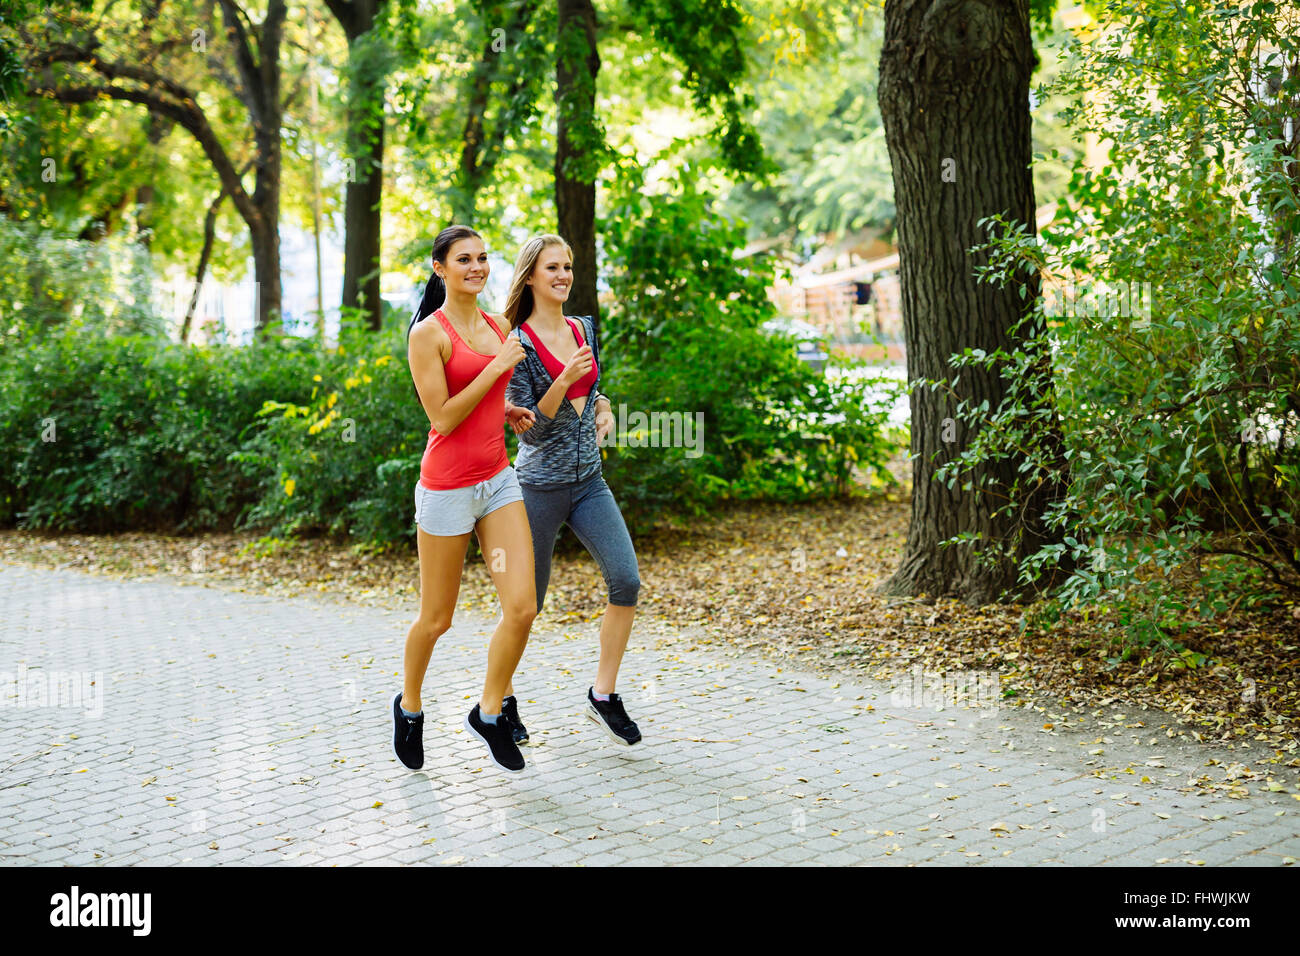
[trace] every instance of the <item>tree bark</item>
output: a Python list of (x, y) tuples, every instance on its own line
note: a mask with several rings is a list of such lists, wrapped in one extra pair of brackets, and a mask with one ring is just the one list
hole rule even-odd
[(599, 332), (595, 227), (595, 180), (598, 169), (597, 157), (603, 142), (595, 112), (596, 79), (600, 65), (596, 44), (596, 13), (590, 0), (558, 0), (557, 81), (558, 134), (555, 167), (555, 186), (559, 233), (573, 249), (574, 281), (566, 310), (575, 315), (591, 315)]
[[(1016, 288), (977, 283), (972, 271), (988, 257), (966, 251), (988, 238), (977, 220), (1000, 212), (1036, 231), (1031, 161), (1030, 77), (1035, 63), (1027, 0), (887, 0), (878, 96), (891, 160), (897, 215), (901, 296), (909, 379), (954, 380), (948, 357), (965, 349), (1013, 349), (1013, 329), (1041, 292), (1037, 276), (1024, 276), (1030, 296), (1022, 301)], [(953, 596), (978, 605), (1001, 599), (1016, 585), (1018, 558), (1045, 543), (1041, 519), (1051, 488), (1017, 502), (1018, 514), (993, 514), (1011, 498), (1018, 462), (1013, 459), (975, 468), (972, 491), (933, 480), (936, 468), (960, 454), (973, 438), (957, 420), (956, 404), (963, 399), (997, 408), (1008, 388), (995, 368), (961, 368), (954, 397), (926, 387), (913, 388), (910, 398), (913, 484), (911, 520), (902, 564), (881, 590), (886, 594)], [(942, 540), (970, 531), (996, 541), (1008, 541), (1027, 527), (1017, 554), (985, 567), (976, 561), (976, 549), (966, 545), (939, 546)]]
[(480, 163), (484, 140), (484, 118), (489, 102), (494, 63), (499, 55), (493, 49), (493, 39), (490, 35), (485, 41), (483, 51), (469, 82), (466, 100), (466, 118), (462, 136), (462, 147), (456, 186), (451, 192), (452, 215), (455, 223), (473, 225), (476, 209), (476, 198), (484, 179)]
[(327, 0), (327, 4), (342, 27), (348, 41), (349, 65), (353, 70), (346, 119), (346, 138), (349, 158), (353, 161), (353, 169), (346, 186), (345, 204), (344, 271), (342, 306), (348, 309), (362, 309), (370, 330), (378, 331), (382, 325), (381, 274), (381, 212), (383, 185), (384, 128), (384, 79), (366, 65), (365, 59), (369, 54), (362, 39), (373, 27), (385, 0)]
[[(282, 316), (282, 287), (280, 265), (280, 239), (278, 229), (280, 207), (282, 106), (280, 98), (281, 76), (279, 52), (287, 9), (285, 0), (271, 0), (261, 31), (260, 50), (262, 59), (255, 66), (258, 82), (252, 93), (259, 101), (259, 108), (255, 116), (256, 155), (253, 203), (258, 212), (258, 228), (253, 230), (252, 243), (255, 271), (257, 278), (258, 326), (259, 332), (272, 323), (279, 324)], [(228, 0), (222, 0), (223, 9), (234, 5)]]
[(345, 261), (342, 300), (343, 307), (363, 310), (367, 327), (377, 332), (382, 326), (381, 273), (381, 213), (383, 178), (384, 130), (380, 127), (370, 133), (365, 144), (353, 153), (357, 166), (357, 181), (347, 183), (345, 205)]

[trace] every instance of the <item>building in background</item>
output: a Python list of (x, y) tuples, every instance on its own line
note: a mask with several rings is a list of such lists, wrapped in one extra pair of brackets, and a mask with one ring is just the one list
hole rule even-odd
[[(897, 249), (874, 233), (851, 236), (818, 252), (808, 263), (792, 269), (789, 278), (779, 278), (768, 292), (782, 316), (798, 319), (811, 325), (825, 337), (832, 355), (891, 363), (905, 363), (905, 344), (898, 273), (899, 257)], [(1039, 206), (1036, 217), (1038, 230), (1050, 223), (1055, 213), (1056, 203)]]
[(779, 277), (768, 293), (781, 315), (807, 323), (823, 336), (832, 355), (897, 363), (904, 359), (902, 327), (897, 278), (898, 258), (896, 248), (883, 238), (879, 230), (865, 230), (847, 236), (818, 250), (807, 262), (793, 267), (787, 277)]

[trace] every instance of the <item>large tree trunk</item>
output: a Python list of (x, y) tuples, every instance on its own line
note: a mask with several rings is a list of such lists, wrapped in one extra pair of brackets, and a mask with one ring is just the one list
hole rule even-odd
[(377, 332), (382, 325), (381, 274), (381, 210), (383, 183), (384, 132), (382, 126), (368, 134), (368, 141), (353, 154), (357, 164), (357, 181), (347, 183), (345, 206), (345, 260), (342, 302), (343, 307), (364, 310), (368, 327)]
[(352, 171), (346, 186), (344, 251), (345, 255), (342, 306), (351, 309), (363, 309), (370, 330), (378, 331), (382, 326), (381, 273), (381, 209), (383, 185), (384, 126), (384, 79), (366, 58), (374, 55), (363, 38), (372, 28), (385, 0), (327, 0), (327, 4), (343, 28), (348, 44), (352, 83), (348, 96), (346, 140)]
[(595, 114), (596, 79), (600, 64), (596, 46), (596, 15), (591, 0), (558, 0), (557, 85), (558, 134), (555, 170), (557, 214), (559, 233), (573, 248), (574, 282), (566, 309), (572, 315), (591, 315), (599, 330), (599, 313), (596, 282), (597, 272), (595, 230), (595, 179), (598, 168), (595, 158), (602, 138)]
[(281, 281), (278, 228), (274, 226), (264, 226), (253, 230), (251, 239), (256, 283), (257, 329), (259, 333), (272, 325), (279, 324), (281, 319)]
[[(137, 187), (135, 198), (137, 241), (147, 251), (151, 246), (154, 230), (154, 216), (156, 200), (155, 187), (152, 180)], [(146, 138), (149, 144), (149, 163), (157, 164), (159, 157), (157, 148), (172, 127), (170, 122), (151, 111), (145, 117)], [(145, 0), (141, 9), (142, 22), (146, 31), (152, 30), (163, 0)]]
[(248, 69), (258, 77), (247, 84), (259, 102), (255, 113), (254, 135), (256, 144), (255, 187), (251, 199), (257, 215), (250, 225), (255, 274), (258, 285), (257, 331), (261, 332), (272, 324), (279, 325), (282, 319), (282, 292), (279, 226), (281, 179), (281, 134), (283, 107), (280, 99), (281, 77), (279, 54), (286, 11), (285, 0), (271, 0), (261, 31), (260, 62)]
[[(151, 247), (155, 225), (154, 221), (156, 200), (156, 188), (151, 181), (138, 187), (135, 194), (137, 242), (147, 250)], [(150, 149), (148, 162), (157, 163), (158, 147), (170, 131), (172, 124), (164, 118), (151, 112), (146, 115), (146, 134)]]
[[(1027, 0), (887, 0), (878, 96), (892, 165), (900, 258), (900, 283), (909, 380), (955, 378), (947, 359), (966, 348), (1011, 349), (1012, 329), (1041, 291), (1037, 277), (1025, 277), (1031, 296), (1022, 301), (1015, 287), (976, 283), (972, 270), (987, 257), (966, 252), (988, 236), (977, 224), (979, 218), (1003, 212), (1035, 232), (1035, 205), (1031, 171), (1031, 126), (1029, 84), (1034, 62)], [(962, 368), (955, 400), (941, 391), (918, 387), (911, 392), (912, 514), (902, 566), (881, 589), (890, 594), (958, 597), (972, 603), (993, 602), (1016, 584), (1018, 556), (1004, 557), (988, 568), (976, 562), (975, 548), (963, 545), (940, 547), (940, 542), (964, 531), (1010, 542), (1017, 528), (1031, 527), (1019, 548), (1020, 555), (1043, 544), (1041, 520), (1048, 489), (1017, 503), (1019, 513), (995, 516), (1017, 478), (1016, 459), (981, 467), (973, 474), (975, 491), (934, 481), (936, 468), (960, 454), (972, 437), (956, 419), (957, 400), (999, 406), (1007, 387), (995, 369)]]
[(499, 52), (494, 49), (494, 38), (490, 33), (485, 40), (482, 54), (469, 81), (466, 101), (466, 121), (463, 129), (461, 156), (455, 184), (449, 197), (452, 208), (452, 218), (455, 223), (474, 225), (476, 211), (476, 199), (485, 179), (481, 166), (485, 136), (484, 119), (490, 99), (493, 66), (500, 58)]

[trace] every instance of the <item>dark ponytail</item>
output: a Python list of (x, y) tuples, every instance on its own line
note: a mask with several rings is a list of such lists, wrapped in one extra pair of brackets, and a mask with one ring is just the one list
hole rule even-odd
[(407, 337), (408, 341), (414, 326), (439, 308), (445, 300), (445, 284), (435, 272), (430, 278), (427, 284), (422, 298), (408, 325)]
[[(442, 306), (446, 298), (445, 282), (434, 271), (427, 284), (421, 301), (408, 325), (407, 337), (408, 341), (414, 326)], [(453, 225), (442, 230), (434, 240), (431, 261), (445, 263), (446, 256), (453, 244), (459, 240), (473, 237), (482, 239), (480, 235), (470, 227), (459, 225)], [(418, 389), (415, 389), (417, 400), (419, 399)]]
[(444, 281), (434, 272), (428, 282), (416, 314), (417, 320), (429, 316), (444, 303), (446, 295), (446, 289)]

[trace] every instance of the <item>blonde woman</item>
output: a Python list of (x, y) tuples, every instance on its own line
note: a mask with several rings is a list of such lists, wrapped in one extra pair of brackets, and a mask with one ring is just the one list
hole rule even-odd
[[(520, 445), (515, 465), (532, 533), (537, 611), (542, 609), (548, 584), (555, 541), (562, 524), (567, 524), (599, 564), (609, 597), (600, 629), (600, 657), (594, 681), (587, 691), (587, 714), (618, 744), (633, 745), (642, 739), (636, 724), (630, 719), (614, 686), (631, 632), (640, 585), (636, 555), (621, 512), (602, 475), (599, 445), (614, 425), (609, 399), (598, 391), (601, 373), (594, 327), (589, 317), (567, 318), (562, 312), (573, 282), (572, 251), (560, 236), (544, 235), (529, 240), (519, 254), (503, 317), (510, 323), (512, 339), (519, 341), (525, 355), (515, 366), (506, 393), (510, 404), (534, 414), (535, 425), (519, 435)], [(511, 686), (503, 704), (519, 743), (528, 740)]]
[(463, 721), (466, 729), (485, 743), (492, 761), (505, 770), (521, 772), (526, 766), (501, 705), (537, 614), (530, 531), (519, 485), (504, 446), (503, 417), (518, 434), (531, 427), (532, 413), (508, 408), (503, 395), (514, 366), (525, 356), (522, 347), (501, 330), (504, 320), (481, 311), (476, 302), (490, 272), (482, 237), (466, 226), (450, 226), (436, 237), (433, 249), (433, 274), (408, 331), (408, 361), (418, 396), (431, 425), (414, 497), (420, 568), (420, 614), (409, 630), (405, 648), (404, 687), (392, 698), (393, 750), (402, 765), (419, 770), (424, 763), (422, 684), (435, 642), (451, 625), (470, 534), (476, 532), (483, 554), (501, 553), (506, 560), (488, 562), (503, 612), (488, 647), (488, 663), (481, 697)]

